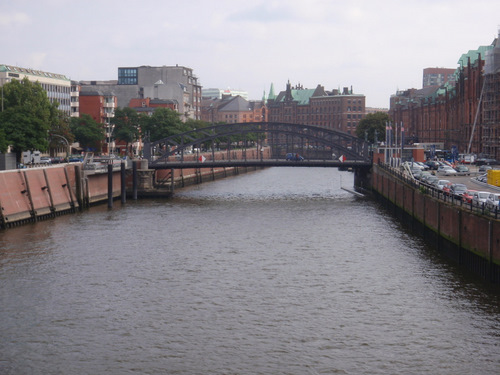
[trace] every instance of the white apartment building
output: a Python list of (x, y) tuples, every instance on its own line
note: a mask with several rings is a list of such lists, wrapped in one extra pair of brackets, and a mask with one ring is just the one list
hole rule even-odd
[(71, 92), (71, 80), (64, 75), (60, 74), (46, 72), (29, 68), (24, 68), (10, 65), (0, 64), (0, 87), (12, 80), (22, 80), (25, 78), (33, 82), (38, 82), (46, 92), (47, 96), (51, 103), (58, 102), (60, 110), (70, 117), (71, 113)]

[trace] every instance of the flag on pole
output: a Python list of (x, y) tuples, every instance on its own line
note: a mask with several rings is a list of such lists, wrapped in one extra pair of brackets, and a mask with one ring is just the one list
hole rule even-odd
[(403, 153), (404, 143), (404, 126), (402, 121), (401, 123), (401, 154)]

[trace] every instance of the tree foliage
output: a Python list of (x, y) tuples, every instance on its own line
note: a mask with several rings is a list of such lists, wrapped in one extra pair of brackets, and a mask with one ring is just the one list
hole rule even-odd
[(18, 154), (19, 160), (22, 151), (35, 150), (46, 151), (49, 145), (48, 138), (48, 133), (57, 113), (57, 108), (58, 104), (51, 104), (44, 90), (40, 84), (36, 82), (31, 82), (26, 78), (21, 81), (13, 80), (4, 85), (3, 90), (3, 101), (4, 111), (0, 113), (0, 130), (4, 132), (5, 141), (0, 143), (0, 148), (3, 148), (2, 144), (7, 143), (12, 146), (14, 152)]
[(51, 117), (52, 121), (49, 133), (49, 147), (52, 156), (54, 154), (53, 150), (62, 148), (65, 149), (74, 142), (74, 136), (70, 128), (70, 122), (68, 116), (61, 111), (55, 108), (50, 109), (54, 112)]
[(385, 129), (386, 125), (390, 120), (389, 114), (382, 112), (377, 112), (375, 113), (371, 113), (361, 120), (358, 125), (356, 129), (356, 134), (359, 138), (363, 138), (364, 140), (366, 136), (369, 142), (374, 143), (375, 141), (375, 134), (377, 131), (377, 141), (385, 141)]
[(75, 137), (75, 140), (79, 142), (81, 146), (88, 150), (100, 151), (103, 142), (105, 138), (105, 130), (103, 125), (93, 120), (91, 116), (87, 114), (82, 114), (80, 118), (72, 117), (70, 121), (70, 126), (71, 130)]
[(128, 150), (130, 144), (138, 139), (140, 135), (139, 120), (139, 116), (133, 108), (126, 107), (124, 108), (117, 108), (114, 116), (111, 121), (114, 126), (113, 135), (115, 139), (125, 142)]
[(7, 150), (9, 145), (7, 140), (6, 137), (4, 130), (0, 127), (0, 152), (5, 153)]
[(168, 108), (157, 108), (154, 112), (152, 116), (145, 116), (141, 117), (141, 127), (143, 135), (148, 134), (151, 141), (155, 141), (189, 130), (185, 124), (181, 121), (180, 114)]

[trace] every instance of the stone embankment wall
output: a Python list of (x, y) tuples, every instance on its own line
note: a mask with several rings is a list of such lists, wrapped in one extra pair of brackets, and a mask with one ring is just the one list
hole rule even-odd
[[(81, 163), (72, 163), (46, 167), (0, 171), (0, 228), (7, 228), (29, 222), (33, 222), (75, 211), (96, 204), (105, 203), (109, 197), (109, 174), (105, 171), (83, 171)], [(246, 172), (246, 168), (202, 168), (179, 170), (174, 170), (173, 186), (171, 176), (172, 170), (160, 170), (156, 171), (147, 169), (147, 161), (137, 161), (138, 169), (137, 183), (138, 197), (167, 197), (171, 195), (173, 189), (225, 177), (239, 173)], [(230, 153), (224, 152), (215, 153), (215, 160), (234, 159), (257, 159), (257, 150), (235, 150)], [(120, 168), (114, 168), (112, 175), (112, 198), (119, 198), (122, 194), (122, 176)], [(128, 169), (125, 176), (124, 184), (130, 197), (134, 184), (132, 170)], [(266, 147), (259, 157), (269, 158), (270, 149)], [(186, 155), (185, 160), (194, 160), (199, 155)], [(205, 153), (204, 155), (208, 161), (212, 157), (212, 153)]]
[(1, 220), (0, 225), (5, 228), (27, 222), (34, 221), (68, 212), (74, 211), (81, 206), (81, 191), (76, 187), (80, 182), (75, 171), (78, 167), (68, 164), (55, 167), (10, 170), (0, 172), (0, 204)]
[(422, 191), (416, 186), (401, 178), (389, 168), (379, 165), (374, 165), (372, 176), (372, 190), (387, 203), (398, 217), (411, 228), (421, 234), (441, 251), (461, 265), (479, 275), (496, 283), (500, 283), (500, 221), (490, 216), (484, 215), (436, 198)]
[[(204, 168), (180, 169), (174, 170), (174, 187), (179, 188), (219, 178), (223, 178), (232, 175), (240, 173), (242, 168), (231, 167), (229, 168)], [(214, 153), (214, 160), (242, 160), (246, 158), (251, 160), (260, 159), (271, 159), (271, 147), (264, 147), (261, 152), (256, 149), (220, 151)], [(168, 181), (171, 183), (171, 170), (156, 170), (155, 180), (158, 184), (162, 181)], [(203, 157), (208, 161), (212, 161), (212, 153), (210, 152), (196, 154), (184, 155), (184, 161), (196, 161), (199, 157)], [(173, 156), (168, 159), (174, 161), (176, 157)]]

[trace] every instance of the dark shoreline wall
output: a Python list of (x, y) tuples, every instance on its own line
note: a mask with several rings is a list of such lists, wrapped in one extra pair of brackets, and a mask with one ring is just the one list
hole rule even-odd
[(379, 199), (406, 225), (417, 233), (421, 235), (441, 252), (465, 268), (492, 282), (500, 284), (500, 221), (488, 216), (482, 215), (433, 197), (409, 182), (402, 179), (388, 167), (374, 164), (371, 177), (372, 181), (372, 190)]
[[(0, 171), (0, 230), (42, 220), (69, 213), (73, 213), (93, 205), (108, 203), (109, 177), (107, 171), (82, 171), (82, 163), (72, 163), (45, 167)], [(198, 184), (256, 170), (258, 168), (234, 167), (213, 169), (209, 168), (202, 168), (174, 171), (174, 188), (170, 179), (165, 186), (158, 182), (158, 175), (154, 176), (156, 171), (147, 169), (147, 164), (141, 165), (143, 161), (137, 161), (138, 169), (138, 198), (159, 197), (165, 198), (170, 197), (175, 189), (191, 185)], [(120, 168), (115, 168), (112, 174), (112, 198), (116, 199), (122, 197), (122, 184)], [(133, 170), (127, 170), (125, 176), (126, 197), (133, 197), (132, 191), (133, 185)], [(243, 156), (235, 152), (234, 158)], [(170, 174), (170, 170), (164, 172)]]

